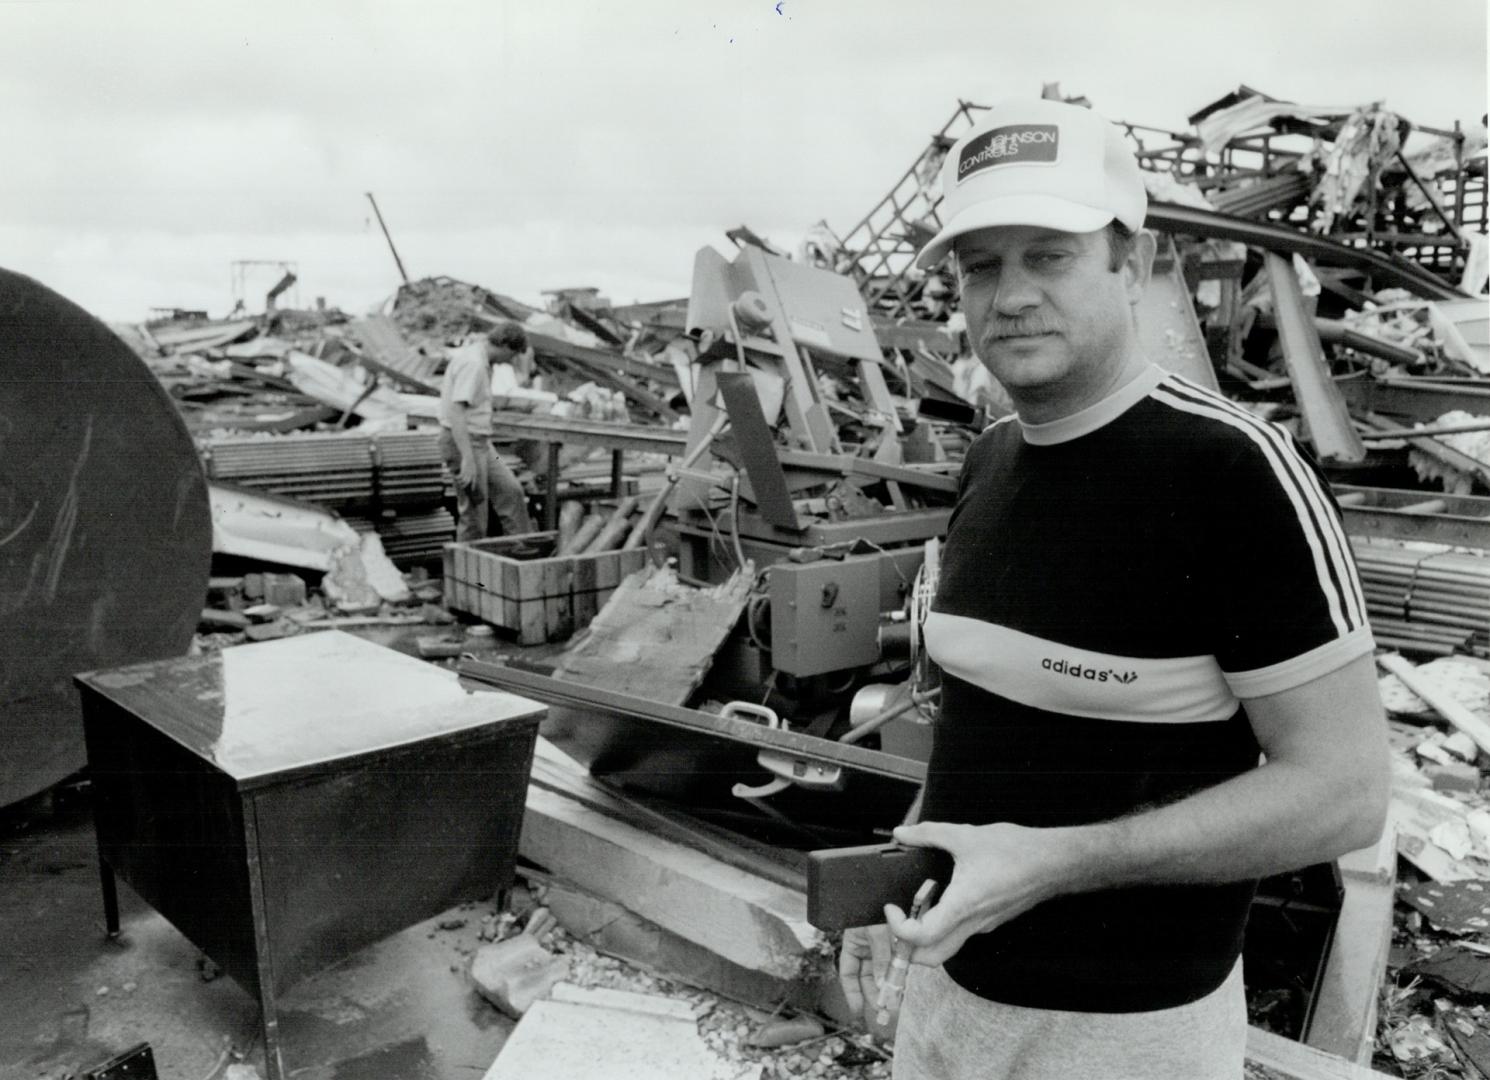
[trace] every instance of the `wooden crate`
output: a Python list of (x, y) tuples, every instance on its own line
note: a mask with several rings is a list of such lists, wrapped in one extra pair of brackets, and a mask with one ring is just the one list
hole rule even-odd
[[(541, 532), (470, 542), (444, 545), (444, 602), (449, 609), (469, 613), (492, 625), (516, 631), (522, 645), (560, 640), (587, 626), (624, 578), (645, 565), (647, 555), (642, 548), (553, 557), (556, 532)], [(515, 557), (513, 550), (537, 551), (537, 556)]]

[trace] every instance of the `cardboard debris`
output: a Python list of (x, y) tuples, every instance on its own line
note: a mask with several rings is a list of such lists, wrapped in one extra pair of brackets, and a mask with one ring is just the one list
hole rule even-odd
[(1401, 973), (1403, 979), (1420, 978), (1457, 1000), (1475, 1002), (1490, 1002), (1490, 956), (1483, 951), (1470, 949), (1459, 945), (1450, 945), (1440, 950), (1430, 958), (1406, 966)]
[(1455, 883), (1427, 882), (1405, 888), (1398, 894), (1403, 902), (1418, 910), (1441, 931), (1458, 934), (1475, 934), (1490, 931), (1490, 880), (1467, 880)]

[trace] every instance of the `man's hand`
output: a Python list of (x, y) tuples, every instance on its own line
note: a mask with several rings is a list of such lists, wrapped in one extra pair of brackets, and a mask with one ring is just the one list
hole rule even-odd
[(989, 931), (1063, 891), (1062, 869), (1065, 852), (1062, 830), (1033, 829), (1006, 823), (983, 826), (928, 822), (895, 829), (894, 839), (905, 846), (938, 847), (952, 854), (956, 866), (938, 901), (918, 919), (910, 919), (894, 904), (885, 907), (890, 932), (915, 946), (912, 962), (936, 967), (952, 957), (973, 934)]
[(478, 480), (478, 469), (473, 455), (462, 455), (460, 467), (456, 480), (459, 487), (464, 490), (470, 491), (476, 488)]
[(850, 928), (844, 932), (839, 961), (839, 981), (851, 1013), (863, 1019), (868, 1032), (886, 1042), (893, 1039), (896, 1015), (885, 1029), (876, 1025), (876, 1003), (880, 985), (890, 966), (893, 942), (887, 926), (881, 925)]

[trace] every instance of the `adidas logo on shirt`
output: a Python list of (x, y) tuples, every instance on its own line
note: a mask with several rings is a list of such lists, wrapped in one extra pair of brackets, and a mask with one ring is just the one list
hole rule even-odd
[(1118, 672), (1112, 669), (1098, 669), (1090, 667), (1084, 667), (1079, 663), (1071, 663), (1065, 660), (1054, 660), (1046, 658), (1041, 661), (1041, 668), (1057, 674), (1063, 674), (1103, 683), (1111, 681), (1126, 685), (1136, 681), (1137, 673), (1133, 671)]

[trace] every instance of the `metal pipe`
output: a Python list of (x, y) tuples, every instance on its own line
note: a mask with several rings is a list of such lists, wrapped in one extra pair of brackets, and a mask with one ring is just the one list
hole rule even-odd
[(366, 196), (371, 204), (378, 222), (387, 242), (399, 272), (404, 283), (408, 285), (409, 279), (391, 236), (372, 193), (366, 192)]

